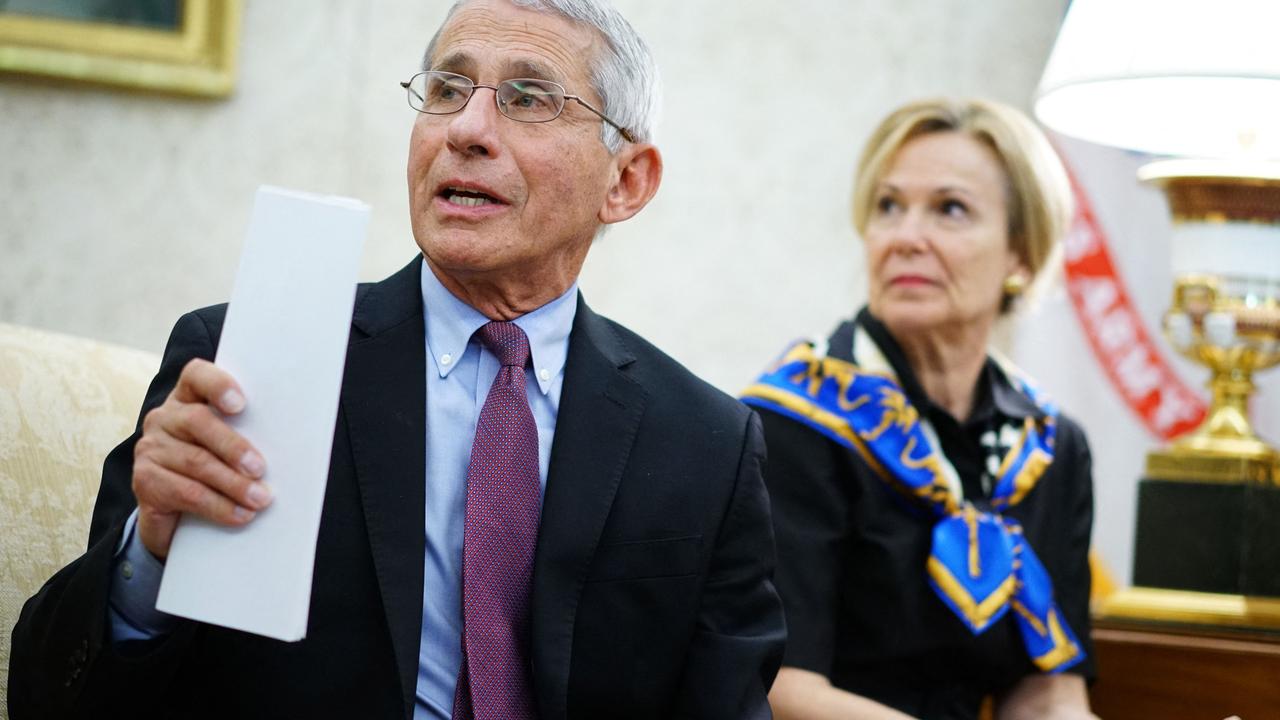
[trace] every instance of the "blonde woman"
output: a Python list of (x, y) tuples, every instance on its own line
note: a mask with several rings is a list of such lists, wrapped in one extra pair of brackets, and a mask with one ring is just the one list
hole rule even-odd
[(988, 349), (994, 324), (1049, 267), (1070, 215), (1070, 194), (1064, 171), (1045, 138), (1023, 114), (1004, 105), (978, 100), (932, 100), (909, 104), (888, 116), (872, 134), (858, 166), (853, 219), (863, 242), (870, 300), (823, 343), (796, 343), (743, 396), (762, 415), (769, 451), (766, 478), (771, 493), (779, 556), (777, 583), (785, 604), (789, 634), (786, 656), (770, 698), (778, 718), (976, 718), (984, 696), (994, 696), (997, 718), (1090, 718), (1085, 680), (1094, 673), (1088, 614), (1089, 574), (1087, 559), (1092, 518), (1091, 462), (1085, 435), (1032, 382)]

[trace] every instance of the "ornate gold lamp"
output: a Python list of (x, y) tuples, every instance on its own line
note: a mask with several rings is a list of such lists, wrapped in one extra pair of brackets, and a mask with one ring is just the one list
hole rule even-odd
[(1272, 37), (1280, 22), (1280, 2), (1250, 0), (1073, 0), (1037, 92), (1035, 111), (1041, 121), (1059, 132), (1099, 143), (1183, 159), (1158, 161), (1140, 169), (1139, 179), (1163, 189), (1173, 215), (1173, 298), (1163, 324), (1172, 347), (1211, 370), (1212, 410), (1199, 429), (1148, 455), (1145, 477), (1140, 481), (1132, 588), (1116, 595), (1103, 609), (1103, 614), (1151, 620), (1280, 628), (1280, 453), (1257, 436), (1247, 419), (1254, 373), (1280, 362), (1280, 45)]
[(1200, 427), (1165, 449), (1148, 454), (1146, 476), (1154, 479), (1217, 482), (1254, 482), (1280, 486), (1280, 453), (1257, 436), (1247, 418), (1254, 371), (1280, 364), (1280, 164), (1246, 164), (1218, 161), (1172, 160), (1148, 164), (1139, 171), (1139, 179), (1164, 189), (1174, 219), (1173, 248), (1174, 290), (1170, 309), (1163, 318), (1166, 337), (1177, 351), (1211, 369), (1212, 411)]

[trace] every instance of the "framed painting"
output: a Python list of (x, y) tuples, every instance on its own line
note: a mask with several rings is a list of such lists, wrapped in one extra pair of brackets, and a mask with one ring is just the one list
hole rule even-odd
[(233, 88), (243, 0), (0, 0), (0, 72), (117, 86), (140, 90), (214, 97), (229, 95)]

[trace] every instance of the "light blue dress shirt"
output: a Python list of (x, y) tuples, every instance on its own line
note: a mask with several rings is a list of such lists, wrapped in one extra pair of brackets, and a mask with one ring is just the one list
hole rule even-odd
[[(427, 389), (425, 518), (426, 540), (423, 598), (423, 625), (420, 647), (415, 720), (447, 720), (451, 717), (454, 691), (461, 660), (462, 611), (461, 606), (462, 560), (467, 472), (478, 416), (500, 366), (498, 360), (472, 334), (490, 320), (449, 293), (426, 266), (422, 273), (426, 346), (426, 383)], [(526, 369), (527, 394), (539, 434), (539, 473), (545, 489), (571, 328), (576, 312), (577, 283), (564, 294), (541, 308), (514, 320), (530, 340), (532, 369)]]
[[(423, 617), (414, 720), (450, 720), (454, 690), (461, 661), (462, 610), (461, 606), (462, 562), (467, 472), (477, 419), (499, 367), (498, 359), (471, 336), (489, 319), (451, 294), (424, 263), (422, 274), (426, 353), (426, 457), (424, 522), (426, 545), (424, 560)], [(527, 393), (539, 436), (539, 468), (541, 483), (545, 489), (571, 330), (576, 313), (577, 283), (560, 297), (513, 321), (529, 336), (532, 366), (526, 369)], [(137, 510), (127, 522), (113, 573), (108, 612), (113, 641), (153, 638), (170, 630), (175, 619), (154, 609), (163, 566), (144, 548), (133, 532)]]

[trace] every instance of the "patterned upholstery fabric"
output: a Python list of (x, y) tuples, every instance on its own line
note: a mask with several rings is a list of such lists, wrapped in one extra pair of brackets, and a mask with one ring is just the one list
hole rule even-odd
[[(0, 698), (6, 698), (11, 632), (23, 604), (56, 570), (83, 553), (103, 460), (110, 449), (131, 433), (148, 383), (160, 364), (158, 355), (84, 339), (0, 323)], [(0, 719), (6, 715), (5, 703), (0, 702)]]

